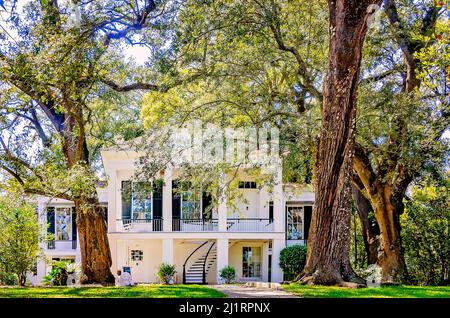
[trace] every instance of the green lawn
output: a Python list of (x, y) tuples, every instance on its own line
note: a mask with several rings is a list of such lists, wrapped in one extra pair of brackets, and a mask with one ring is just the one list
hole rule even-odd
[(379, 287), (363, 288), (355, 289), (339, 287), (315, 286), (308, 286), (297, 284), (291, 284), (282, 286), (285, 290), (301, 297), (312, 298), (450, 298), (450, 287), (431, 287), (409, 286), (399, 286)]
[(127, 298), (184, 298), (216, 298), (227, 297), (223, 293), (208, 287), (197, 285), (142, 285), (131, 287), (84, 287), (78, 288), (56, 287), (6, 287), (0, 288), (0, 298), (110, 298), (114, 297)]

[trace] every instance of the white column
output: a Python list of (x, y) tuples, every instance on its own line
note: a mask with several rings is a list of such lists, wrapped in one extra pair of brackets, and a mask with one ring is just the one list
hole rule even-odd
[(274, 241), (273, 239), (272, 250), (272, 282), (282, 282), (283, 280), (283, 273), (279, 265), (279, 256), (281, 251), (285, 246), (285, 240), (283, 239), (275, 239)]
[(174, 265), (174, 240), (170, 238), (166, 238), (168, 239), (163, 239), (162, 246), (162, 262), (165, 263)]
[(261, 218), (269, 218), (269, 195), (268, 190), (266, 185), (264, 186), (263, 186), (259, 192), (259, 213), (258, 217)]
[(269, 267), (268, 258), (268, 246), (269, 244), (265, 242), (262, 247), (262, 262), (261, 267), (262, 275), (262, 279), (264, 282), (268, 282), (268, 271)]
[(41, 285), (42, 279), (47, 273), (46, 272), (46, 261), (44, 257), (37, 262), (37, 278), (36, 282), (39, 286), (40, 283)]
[(111, 257), (112, 262), (111, 269), (113, 275), (116, 275), (118, 269), (122, 269), (120, 268), (118, 268), (117, 259), (118, 258), (117, 251), (117, 239), (112, 239), (110, 236), (109, 238), (109, 242)]
[(164, 176), (163, 195), (163, 231), (168, 232), (172, 231), (172, 168), (169, 167), (165, 169)]
[(224, 267), (228, 266), (228, 247), (229, 247), (228, 243), (228, 239), (217, 239), (217, 257), (216, 261), (217, 267), (217, 283), (221, 283), (220, 276), (220, 272)]
[(108, 177), (107, 193), (108, 207), (108, 233), (117, 232), (117, 228), (116, 221), (117, 219), (121, 219), (121, 212), (116, 204), (117, 199), (116, 198), (116, 194), (121, 190), (117, 188), (117, 170), (107, 170), (106, 173)]
[(218, 228), (219, 232), (226, 232), (227, 230), (227, 218), (228, 214), (227, 207), (227, 198), (225, 192), (226, 192), (225, 185), (226, 179), (225, 181), (226, 176), (220, 176), (218, 177), (222, 179), (219, 182), (222, 193), (221, 197), (219, 198), (218, 209)]
[(273, 190), (273, 194), (274, 216), (274, 232), (284, 232), (284, 201), (283, 197), (282, 174), (282, 170), (280, 165), (277, 170), (277, 173), (275, 178), (275, 182)]

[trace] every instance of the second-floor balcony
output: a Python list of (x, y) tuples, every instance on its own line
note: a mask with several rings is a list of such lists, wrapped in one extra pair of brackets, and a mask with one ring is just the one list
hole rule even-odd
[[(162, 218), (158, 219), (117, 219), (117, 232), (160, 232), (164, 231), (181, 232), (219, 232), (219, 219), (172, 219), (171, 229), (164, 229), (164, 222)], [(226, 222), (226, 232), (274, 232), (274, 224), (273, 219), (265, 218), (228, 218)]]
[(116, 220), (117, 224), (117, 228), (119, 232), (159, 232), (163, 230), (163, 218), (157, 219), (120, 219)]

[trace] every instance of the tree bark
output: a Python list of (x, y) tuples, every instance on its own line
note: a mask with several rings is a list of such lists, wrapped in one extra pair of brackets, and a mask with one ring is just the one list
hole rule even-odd
[(82, 284), (94, 283), (113, 284), (115, 279), (110, 270), (112, 264), (108, 239), (106, 221), (101, 208), (96, 200), (76, 200), (75, 205), (77, 217), (77, 224), (82, 262)]
[(402, 202), (394, 202), (393, 199), (392, 187), (388, 184), (384, 184), (380, 190), (373, 196), (372, 203), (375, 209), (375, 215), (380, 229), (381, 243), (380, 241), (381, 252), (379, 256), (379, 263), (382, 268), (382, 284), (394, 284), (407, 281), (407, 273), (401, 241), (400, 230), (400, 216), (403, 212), (404, 208)]
[(341, 285), (346, 285), (350, 282), (361, 284), (366, 282), (358, 277), (349, 264), (351, 190), (352, 164), (356, 110), (356, 101), (363, 44), (367, 30), (368, 20), (374, 13), (377, 6), (381, 1), (373, 1), (329, 0), (330, 32), (329, 57), (329, 69), (324, 82), (322, 118), (322, 125), (317, 141), (315, 174), (316, 186), (316, 199), (309, 237), (307, 261), (301, 281), (308, 284)]
[(375, 220), (375, 224), (371, 221), (369, 216), (373, 211), (370, 201), (368, 200), (356, 186), (353, 186), (352, 189), (353, 198), (360, 221), (362, 229), (362, 232), (366, 255), (367, 255), (367, 265), (376, 264), (378, 263), (378, 255), (379, 241), (378, 236), (380, 232), (377, 224)]
[(394, 186), (391, 182), (384, 181), (384, 176), (373, 171), (368, 155), (361, 146), (355, 146), (354, 167), (368, 195), (371, 205), (374, 210), (376, 219), (380, 232), (380, 246), (378, 256), (378, 263), (382, 268), (382, 284), (394, 284), (407, 281), (407, 273), (401, 241), (400, 230), (400, 216), (404, 210), (403, 200), (407, 186), (410, 182), (410, 177), (399, 175)]

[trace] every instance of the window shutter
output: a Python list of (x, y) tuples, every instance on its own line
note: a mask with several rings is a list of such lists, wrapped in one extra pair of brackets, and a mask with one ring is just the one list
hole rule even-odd
[(180, 219), (180, 211), (181, 199), (180, 194), (176, 192), (178, 188), (178, 182), (174, 181), (173, 180), (172, 187), (173, 191), (172, 192), (172, 218), (175, 219)]
[(272, 220), (273, 220), (274, 216), (274, 208), (273, 201), (270, 201), (269, 204), (269, 219)]
[(307, 240), (308, 238), (309, 230), (311, 221), (312, 213), (312, 206), (305, 206), (304, 209), (304, 239)]
[(211, 206), (212, 201), (212, 197), (210, 193), (204, 192), (202, 194), (202, 215), (203, 219), (211, 219), (212, 215), (212, 211), (208, 208)]
[(76, 215), (76, 211), (75, 207), (72, 207), (72, 240), (75, 241), (77, 240), (77, 230)]
[(154, 182), (153, 191), (153, 219), (161, 219), (162, 217), (162, 189), (163, 187), (162, 180), (158, 180)]
[(55, 208), (53, 207), (47, 207), (47, 217), (48, 229), (48, 233), (55, 234)]
[(125, 219), (131, 219), (131, 198), (132, 192), (131, 185), (131, 181), (122, 181), (122, 218)]

